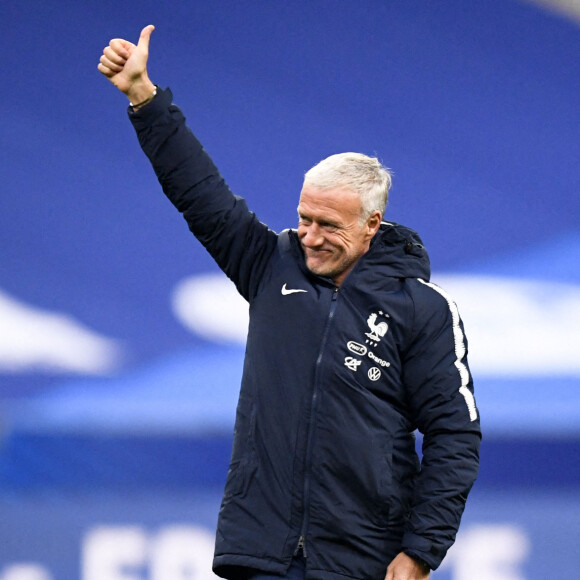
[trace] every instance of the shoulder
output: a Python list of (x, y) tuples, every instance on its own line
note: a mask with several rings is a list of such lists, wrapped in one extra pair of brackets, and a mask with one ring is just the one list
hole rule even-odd
[(432, 282), (420, 278), (406, 279), (406, 285), (414, 306), (415, 320), (417, 327), (422, 326), (421, 321), (426, 322), (428, 321), (443, 324), (451, 322), (454, 325), (459, 324), (460, 319), (458, 307), (455, 301), (450, 293), (440, 286)]
[(434, 305), (447, 305), (448, 307), (455, 302), (451, 294), (442, 287), (430, 281), (419, 278), (410, 278), (406, 280), (407, 288), (415, 301), (432, 303)]

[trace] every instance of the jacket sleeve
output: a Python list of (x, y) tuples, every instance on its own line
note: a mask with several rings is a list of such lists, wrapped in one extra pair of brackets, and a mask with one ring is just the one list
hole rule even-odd
[(423, 436), (423, 454), (420, 473), (416, 480), (410, 512), (403, 540), (403, 551), (423, 559), (433, 570), (439, 566), (449, 548), (454, 542), (468, 494), (478, 474), (481, 433), (478, 410), (475, 403), (472, 380), (467, 361), (467, 343), (457, 306), (446, 292), (433, 284), (416, 279), (417, 291), (414, 295), (415, 311), (411, 342), (404, 356), (403, 374), (412, 418)]
[(198, 140), (187, 126), (185, 118), (180, 109), (172, 103), (172, 94), (170, 90), (158, 90), (158, 94), (150, 104), (135, 112), (129, 107), (129, 117), (135, 129), (141, 146), (151, 163), (165, 194), (185, 218), (191, 231), (210, 253), (219, 266), (236, 285), (239, 292), (248, 300), (256, 294), (260, 278), (276, 245), (277, 235), (258, 220), (248, 209), (244, 199), (233, 195), (213, 162)]

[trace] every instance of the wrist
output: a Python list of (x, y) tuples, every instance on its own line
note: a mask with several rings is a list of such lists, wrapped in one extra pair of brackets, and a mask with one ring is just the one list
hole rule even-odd
[(425, 573), (425, 574), (430, 572), (431, 568), (423, 559), (410, 552), (405, 551), (404, 553), (410, 558), (417, 564), (421, 567), (423, 573)]
[(152, 93), (147, 98), (142, 101), (138, 103), (134, 103), (130, 102), (130, 107), (132, 108), (133, 112), (137, 111), (149, 103), (154, 99), (157, 94), (157, 87), (155, 87)]
[(130, 90), (125, 93), (129, 101), (131, 106), (135, 108), (147, 103), (152, 99), (156, 90), (156, 86), (147, 77), (141, 81), (131, 86)]

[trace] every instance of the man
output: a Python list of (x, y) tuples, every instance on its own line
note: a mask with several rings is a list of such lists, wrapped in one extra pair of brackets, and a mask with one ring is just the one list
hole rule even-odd
[[(359, 154), (339, 154), (325, 160), (307, 172), (298, 206), (299, 228), (276, 234), (258, 221), (241, 198), (235, 197), (173, 103), (171, 93), (154, 87), (146, 68), (152, 25), (143, 29), (138, 45), (116, 38), (104, 50), (98, 69), (130, 99), (129, 116), (167, 196), (183, 214), (193, 232), (250, 304), (250, 322), (231, 461), (217, 530), (214, 571), (225, 578), (271, 578), (424, 580), (438, 566), (455, 538), (466, 499), (477, 474), (480, 427), (466, 355), (466, 343), (457, 308), (446, 292), (429, 282), (429, 259), (415, 231), (382, 221), (391, 177), (376, 159)], [(416, 456), (413, 431), (418, 428), (424, 435), (422, 463)]]

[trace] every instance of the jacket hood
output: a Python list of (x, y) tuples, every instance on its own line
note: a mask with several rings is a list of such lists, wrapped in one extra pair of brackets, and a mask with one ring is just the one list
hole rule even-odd
[(371, 242), (370, 250), (362, 259), (369, 262), (371, 266), (375, 265), (380, 268), (385, 275), (402, 278), (420, 278), (426, 281), (430, 280), (430, 262), (428, 254), (418, 233), (408, 227), (392, 222), (382, 222), (379, 230)]

